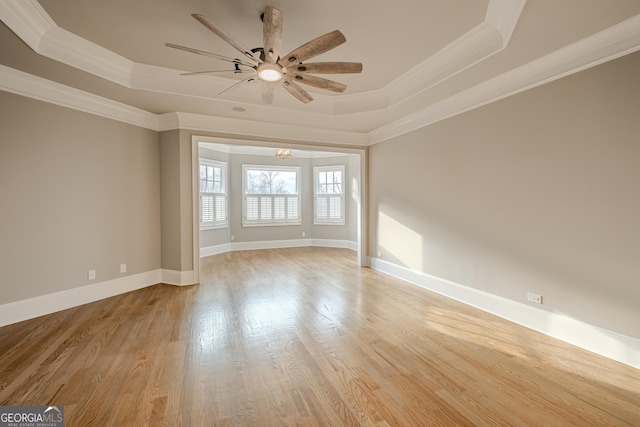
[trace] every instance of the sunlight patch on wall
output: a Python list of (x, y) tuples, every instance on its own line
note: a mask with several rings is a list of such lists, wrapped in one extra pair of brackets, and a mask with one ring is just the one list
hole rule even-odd
[(422, 236), (397, 220), (386, 214), (380, 211), (378, 216), (379, 238), (379, 245), (383, 258), (392, 258), (387, 260), (391, 262), (399, 263), (408, 268), (422, 272), (423, 264), (423, 240)]
[(358, 179), (354, 177), (353, 179), (352, 177), (351, 190), (352, 188), (351, 194), (351, 198), (355, 203), (359, 202), (359, 183)]

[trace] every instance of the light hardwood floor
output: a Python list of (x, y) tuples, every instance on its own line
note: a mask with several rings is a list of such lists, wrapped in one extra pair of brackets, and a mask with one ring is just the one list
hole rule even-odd
[(356, 267), (353, 251), (318, 247), (228, 253), (202, 259), (202, 285), (183, 288), (159, 285), (32, 320), (0, 328), (0, 405), (63, 405), (67, 426), (294, 426), (465, 426), (640, 426), (640, 372), (369, 269)]

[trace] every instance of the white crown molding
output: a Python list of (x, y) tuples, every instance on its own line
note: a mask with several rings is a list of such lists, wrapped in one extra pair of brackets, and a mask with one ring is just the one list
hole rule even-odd
[(47, 32), (41, 39), (39, 53), (45, 56), (126, 87), (131, 87), (131, 78), (134, 62), (127, 59), (61, 28), (57, 27)]
[(483, 22), (457, 39), (397, 78), (382, 89), (389, 103), (386, 108), (391, 108), (430, 88), (498, 52), (503, 49), (503, 40), (501, 35), (493, 25)]
[(149, 129), (158, 131), (158, 115), (86, 92), (1, 65), (0, 66), (0, 89), (8, 92), (92, 114)]
[[(247, 145), (239, 145), (237, 140), (232, 140), (231, 144), (223, 143), (230, 140), (225, 138), (216, 138), (216, 142), (207, 142), (203, 140), (206, 138), (196, 137), (202, 148), (228, 154), (241, 155), (255, 155), (273, 158), (276, 150), (272, 147), (262, 146), (255, 146), (255, 142), (245, 141)], [(335, 157), (349, 155), (346, 153), (313, 151), (308, 150), (290, 149), (293, 157), (298, 158), (306, 158), (313, 159)]]
[(486, 81), (406, 116), (401, 119), (383, 126), (369, 133), (369, 143), (374, 144), (387, 140), (496, 101), (625, 55), (640, 49), (640, 15), (636, 15), (616, 25)]
[(343, 95), (334, 99), (334, 112), (336, 115), (340, 115), (356, 113), (365, 113), (380, 110), (386, 110), (390, 103), (388, 92), (384, 90), (376, 90), (367, 92)]
[(444, 279), (425, 273), (420, 272), (376, 258), (372, 258), (370, 264), (373, 269), (395, 277), (492, 314), (592, 352), (636, 368), (640, 369), (640, 339), (635, 338), (599, 328), (559, 314), (553, 313)]
[(526, 0), (490, 0), (485, 18), (485, 22), (491, 23), (502, 36), (503, 47), (506, 47), (509, 43), (520, 17), (526, 3)]
[[(273, 157), (277, 148), (265, 146), (256, 146), (254, 141), (244, 141), (245, 145), (239, 145), (241, 140), (222, 138), (207, 138), (199, 136), (193, 136), (200, 145), (200, 148), (216, 151), (220, 153), (256, 156)], [(330, 157), (341, 157), (348, 156), (348, 153), (342, 153), (327, 151), (298, 150), (292, 147), (291, 151), (292, 157), (304, 159), (322, 159)], [(216, 142), (208, 142), (209, 139)]]
[(165, 113), (158, 115), (158, 131), (168, 131), (173, 130), (180, 129), (180, 120), (177, 112), (172, 112), (170, 113)]
[(263, 140), (267, 138), (296, 142), (308, 142), (337, 145), (347, 145), (364, 146), (368, 145), (368, 138), (366, 133), (335, 130), (255, 121), (211, 116), (178, 112), (180, 113), (169, 113), (161, 115), (160, 122), (164, 124), (168, 123), (175, 128), (186, 129), (204, 132), (213, 132), (239, 136), (250, 140), (254, 139)]
[(10, 28), (29, 46), (36, 52), (40, 52), (40, 41), (48, 31), (58, 27), (57, 25), (36, 0), (4, 0), (0, 2), (0, 16), (3, 22)]

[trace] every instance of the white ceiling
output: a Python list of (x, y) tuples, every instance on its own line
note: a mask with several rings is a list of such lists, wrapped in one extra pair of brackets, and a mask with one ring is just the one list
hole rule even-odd
[[(358, 145), (366, 145), (381, 141), (492, 101), (640, 49), (640, 1), (634, 0), (409, 0), (383, 1), (239, 0), (1, 0), (0, 9), (1, 28), (0, 89), (29, 96), (160, 130), (181, 127), (250, 138)], [(315, 101), (303, 105), (280, 87), (273, 105), (262, 105), (260, 81), (220, 97), (219, 93), (236, 81), (232, 77), (206, 76), (181, 76), (180, 72), (225, 69), (225, 62), (166, 48), (165, 41), (236, 57), (237, 52), (189, 15), (201, 12), (249, 47), (262, 47), (262, 24), (259, 17), (267, 3), (281, 9), (284, 15), (283, 53), (335, 28), (344, 32), (348, 42), (312, 60), (363, 62), (363, 74), (323, 76), (349, 85), (343, 95), (307, 87)]]

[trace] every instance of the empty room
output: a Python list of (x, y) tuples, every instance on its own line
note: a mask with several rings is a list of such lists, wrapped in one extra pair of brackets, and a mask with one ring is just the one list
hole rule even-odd
[(412, 0), (363, 2), (292, 0), (153, 0), (0, 0), (0, 425), (97, 426), (640, 426), (640, 3), (636, 0)]

